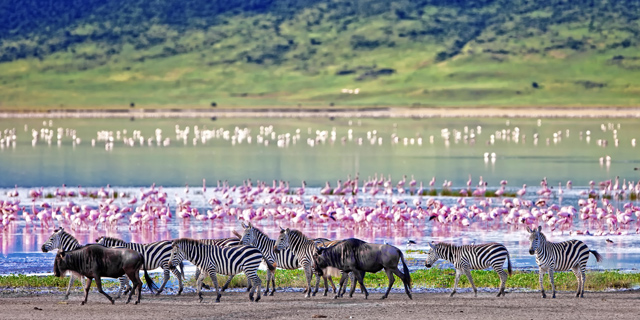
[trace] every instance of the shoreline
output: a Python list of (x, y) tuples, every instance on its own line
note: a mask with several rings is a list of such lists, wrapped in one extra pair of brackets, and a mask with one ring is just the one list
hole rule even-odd
[(515, 108), (483, 107), (473, 108), (455, 107), (435, 108), (377, 107), (373, 108), (307, 108), (303, 109), (285, 108), (189, 109), (145, 109), (139, 108), (133, 109), (55, 109), (39, 111), (0, 111), (0, 119), (85, 118), (227, 118), (329, 118), (333, 117), (342, 118), (640, 118), (640, 108), (604, 107), (578, 107), (574, 108), (564, 107), (559, 108), (549, 107), (527, 107)]

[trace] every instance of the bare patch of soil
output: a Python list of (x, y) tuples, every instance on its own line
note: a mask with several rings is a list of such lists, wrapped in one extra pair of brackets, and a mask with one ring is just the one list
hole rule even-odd
[(96, 292), (90, 293), (87, 305), (81, 306), (82, 295), (78, 292), (73, 293), (68, 301), (64, 301), (61, 294), (0, 293), (1, 318), (10, 319), (195, 319), (314, 319), (318, 318), (337, 319), (493, 319), (617, 319), (637, 319), (640, 300), (640, 291), (623, 291), (625, 292), (586, 293), (584, 299), (575, 299), (572, 292), (560, 292), (556, 299), (541, 299), (539, 293), (509, 293), (503, 298), (496, 298), (493, 293), (480, 293), (476, 299), (471, 293), (460, 293), (452, 298), (442, 293), (414, 293), (413, 300), (409, 300), (405, 294), (393, 293), (385, 300), (379, 300), (381, 294), (372, 293), (367, 301), (359, 292), (352, 298), (343, 298), (335, 300), (331, 296), (306, 298), (299, 292), (291, 293), (277, 292), (274, 296), (263, 297), (259, 303), (249, 302), (248, 294), (243, 292), (224, 292), (220, 303), (215, 303), (214, 292), (204, 292), (204, 301), (200, 304), (196, 295), (192, 293), (181, 296), (164, 295), (158, 296), (143, 294), (141, 305), (125, 304), (122, 299), (111, 305), (105, 297)]

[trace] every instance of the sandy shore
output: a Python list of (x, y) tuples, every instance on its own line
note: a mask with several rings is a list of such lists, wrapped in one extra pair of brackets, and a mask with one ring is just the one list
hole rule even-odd
[(596, 293), (587, 292), (584, 299), (575, 299), (572, 292), (560, 292), (556, 299), (541, 299), (538, 293), (509, 293), (503, 298), (496, 298), (493, 293), (480, 293), (476, 299), (471, 293), (461, 293), (450, 299), (447, 294), (415, 293), (412, 301), (403, 294), (393, 292), (387, 300), (379, 300), (381, 294), (373, 293), (367, 301), (359, 293), (353, 297), (334, 300), (330, 297), (321, 297), (304, 298), (302, 293), (277, 293), (272, 297), (265, 297), (258, 303), (249, 302), (247, 293), (241, 292), (224, 293), (220, 303), (214, 303), (213, 292), (204, 292), (204, 303), (199, 303), (194, 293), (181, 296), (162, 295), (158, 297), (144, 294), (140, 305), (126, 304), (121, 299), (114, 305), (109, 304), (106, 298), (95, 292), (90, 293), (87, 306), (80, 306), (81, 294), (76, 291), (68, 301), (61, 300), (62, 295), (42, 293), (38, 295), (9, 293), (0, 294), (3, 319), (199, 319), (306, 319), (319, 318), (340, 319), (487, 319), (637, 319), (639, 314), (640, 291)]
[(355, 118), (450, 118), (479, 117), (530, 118), (640, 118), (640, 108), (622, 108), (612, 107), (590, 108), (559, 108), (545, 107), (541, 108), (531, 107), (509, 108), (396, 108), (381, 107), (383, 108), (320, 108), (316, 109), (274, 108), (196, 109), (78, 109), (35, 111), (20, 111), (0, 112), (0, 118), (144, 118), (250, 118), (254, 117), (265, 118), (325, 118), (332, 117)]

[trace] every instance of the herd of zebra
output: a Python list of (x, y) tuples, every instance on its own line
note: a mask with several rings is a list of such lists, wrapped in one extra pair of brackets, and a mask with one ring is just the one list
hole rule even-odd
[[(320, 278), (324, 279), (326, 297), (330, 281), (336, 299), (346, 292), (346, 279), (351, 279), (351, 296), (358, 282), (366, 298), (367, 292), (362, 281), (365, 272), (376, 272), (384, 268), (389, 278), (389, 288), (382, 298), (386, 298), (394, 280), (394, 273), (404, 281), (406, 294), (411, 298), (411, 279), (401, 251), (391, 245), (368, 245), (389, 248), (382, 251), (371, 253), (371, 246), (353, 254), (352, 262), (343, 262), (324, 256), (329, 249), (349, 242), (366, 243), (356, 239), (339, 240), (311, 239), (298, 230), (282, 229), (276, 241), (251, 224), (242, 223), (244, 234), (234, 233), (236, 237), (220, 239), (196, 240), (184, 238), (143, 244), (126, 242), (120, 239), (104, 236), (97, 239), (96, 243), (106, 247), (125, 248), (137, 251), (144, 259), (145, 271), (162, 267), (164, 278), (155, 295), (162, 293), (172, 272), (179, 281), (178, 295), (182, 292), (184, 275), (183, 260), (187, 260), (196, 266), (196, 287), (199, 300), (203, 300), (201, 291), (204, 278), (210, 276), (217, 292), (216, 302), (220, 301), (221, 294), (229, 285), (234, 275), (244, 272), (246, 276), (250, 293), (250, 300), (254, 301), (253, 294), (257, 291), (256, 301), (260, 301), (262, 282), (256, 272), (263, 261), (267, 267), (265, 295), (273, 295), (276, 289), (275, 280), (275, 269), (304, 269), (307, 284), (305, 292), (306, 297), (315, 296), (319, 288)], [(603, 257), (578, 239), (555, 243), (547, 241), (540, 227), (534, 229), (526, 228), (530, 235), (530, 254), (535, 255), (539, 270), (539, 278), (542, 297), (546, 297), (543, 285), (543, 275), (548, 272), (554, 299), (556, 295), (553, 275), (555, 271), (573, 271), (578, 281), (576, 297), (583, 297), (587, 261), (591, 252), (599, 263)], [(503, 267), (506, 261), (508, 273), (513, 272), (509, 254), (505, 246), (498, 243), (458, 246), (445, 243), (430, 243), (425, 266), (429, 268), (440, 259), (448, 260), (455, 267), (456, 273), (452, 296), (456, 293), (460, 275), (466, 275), (477, 297), (477, 290), (469, 270), (493, 268), (499, 275), (501, 282), (497, 297), (505, 295), (505, 287), (508, 276)], [(77, 239), (60, 227), (42, 246), (42, 251), (47, 252), (57, 248), (59, 252), (67, 252), (82, 248)], [(128, 278), (124, 276), (119, 279), (118, 299), (124, 290), (131, 290)], [(387, 261), (372, 269), (364, 266), (368, 260), (380, 259), (383, 255)], [(229, 275), (227, 282), (219, 289), (216, 274)], [(74, 277), (73, 272), (63, 299), (68, 299)], [(340, 288), (336, 291), (332, 276), (341, 276)], [(341, 248), (337, 260), (350, 256), (344, 253), (345, 248)], [(404, 264), (404, 272), (398, 271), (398, 260)], [(315, 290), (310, 286), (314, 273), (316, 277)], [(317, 261), (322, 261), (321, 267)]]

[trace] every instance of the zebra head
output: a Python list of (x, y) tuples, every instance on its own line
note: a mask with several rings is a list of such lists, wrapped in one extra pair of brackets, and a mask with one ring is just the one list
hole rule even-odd
[(274, 245), (274, 250), (276, 253), (282, 250), (289, 248), (290, 244), (290, 238), (289, 236), (290, 230), (289, 228), (285, 229), (281, 228), (280, 234)]
[(176, 269), (176, 268), (184, 259), (184, 254), (180, 247), (180, 245), (175, 241), (172, 242), (172, 247), (171, 252), (168, 263), (169, 268), (172, 270)]
[(44, 244), (42, 245), (41, 250), (46, 253), (47, 252), (53, 249), (57, 248), (61, 248), (61, 239), (64, 233), (65, 234), (66, 234), (63, 228), (61, 226), (59, 230), (54, 230), (54, 232)]
[(544, 239), (544, 235), (541, 233), (542, 227), (543, 226), (540, 226), (536, 229), (532, 229), (528, 227), (527, 226), (527, 230), (530, 234), (529, 241), (530, 239), (530, 247), (529, 251), (530, 255), (534, 255), (536, 251), (540, 246), (543, 239)]
[(430, 249), (428, 253), (427, 254), (426, 262), (425, 263), (425, 267), (430, 268), (440, 259), (442, 258), (439, 254), (436, 249), (436, 245), (432, 244), (434, 243), (429, 243)]
[(243, 221), (241, 226), (245, 229), (244, 230), (243, 234), (239, 242), (243, 245), (252, 245), (256, 242), (257, 238), (256, 234), (256, 230), (252, 225), (250, 221), (247, 226)]

